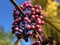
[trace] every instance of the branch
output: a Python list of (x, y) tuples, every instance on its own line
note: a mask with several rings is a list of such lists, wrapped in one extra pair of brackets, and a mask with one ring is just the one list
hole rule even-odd
[(23, 11), (18, 5), (15, 0), (10, 0), (13, 5), (19, 10), (23, 17), (25, 17), (25, 15)]
[(17, 41), (13, 44), (16, 45), (20, 45), (20, 43), (21, 39), (20, 39), (16, 40)]
[(40, 42), (42, 42), (43, 41), (38, 32), (36, 30), (36, 33), (39, 37)]

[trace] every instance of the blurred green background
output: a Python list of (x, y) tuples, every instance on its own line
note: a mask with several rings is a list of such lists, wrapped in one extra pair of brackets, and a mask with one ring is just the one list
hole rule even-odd
[[(53, 37), (53, 39), (59, 43), (60, 43), (60, 4), (58, 3), (59, 1), (56, 2), (55, 0), (31, 0), (31, 3), (34, 5), (41, 5), (43, 9), (43, 11), (46, 16), (44, 19), (45, 23), (46, 24), (41, 27), (43, 27), (43, 31), (47, 39), (49, 37)], [(4, 32), (3, 26), (2, 28), (0, 25), (0, 45), (12, 45), (14, 40), (14, 36), (13, 33), (12, 35), (10, 30), (8, 33)]]

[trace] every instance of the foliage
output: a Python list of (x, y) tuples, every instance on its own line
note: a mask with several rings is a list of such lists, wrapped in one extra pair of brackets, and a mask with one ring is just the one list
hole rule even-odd
[(12, 45), (13, 40), (13, 36), (10, 32), (6, 33), (5, 33), (3, 28), (1, 26), (0, 28), (0, 45)]

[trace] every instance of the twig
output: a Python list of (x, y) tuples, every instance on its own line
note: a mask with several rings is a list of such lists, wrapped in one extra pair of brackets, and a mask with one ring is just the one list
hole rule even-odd
[(17, 41), (13, 44), (16, 45), (20, 45), (20, 43), (21, 39), (20, 39), (16, 40)]
[(25, 17), (25, 15), (23, 11), (18, 5), (15, 0), (10, 0), (15, 7), (19, 10), (23, 17)]

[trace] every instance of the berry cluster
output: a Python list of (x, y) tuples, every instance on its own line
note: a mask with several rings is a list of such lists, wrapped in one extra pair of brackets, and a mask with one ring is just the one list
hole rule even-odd
[[(26, 41), (28, 41), (28, 37), (31, 37), (39, 40), (39, 36), (42, 38), (44, 38), (44, 36), (42, 32), (42, 28), (41, 25), (45, 24), (44, 19), (43, 21), (44, 15), (42, 11), (42, 9), (40, 5), (33, 5), (29, 2), (27, 2), (25, 1), (21, 6), (20, 4), (21, 9), (25, 12), (25, 16), (23, 17), (21, 13), (16, 9), (18, 8), (15, 8), (13, 13), (14, 21), (12, 25), (12, 33), (16, 35), (18, 39), (22, 38)], [(33, 45), (37, 44), (40, 45), (40, 41), (37, 41), (32, 44)], [(39, 35), (36, 33), (37, 31), (39, 34)]]

